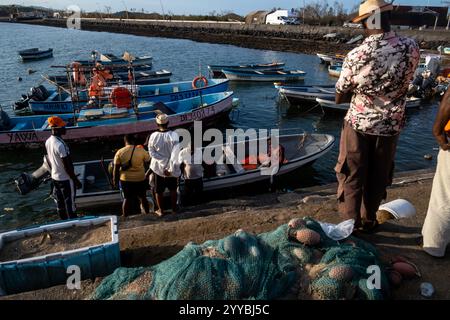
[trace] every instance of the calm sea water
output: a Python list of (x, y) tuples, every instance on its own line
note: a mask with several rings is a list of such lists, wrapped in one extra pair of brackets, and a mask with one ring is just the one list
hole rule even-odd
[[(317, 56), (242, 48), (229, 45), (201, 43), (185, 40), (143, 37), (128, 35), (4, 23), (0, 23), (0, 103), (4, 106), (17, 99), (31, 87), (41, 81), (41, 74), (53, 74), (58, 70), (50, 67), (57, 65), (64, 65), (75, 59), (88, 59), (92, 50), (115, 53), (119, 55), (126, 50), (136, 55), (151, 54), (154, 58), (154, 69), (167, 69), (173, 72), (172, 81), (190, 80), (198, 74), (200, 68), (203, 74), (207, 74), (207, 64), (230, 64), (284, 61), (288, 69), (300, 69), (307, 72), (306, 84), (332, 84), (336, 81), (329, 77), (324, 66), (320, 65)], [(277, 100), (277, 92), (271, 84), (231, 84), (230, 88), (240, 100), (240, 105), (227, 126), (233, 128), (278, 128), (287, 133), (302, 131), (333, 134), (338, 141), (343, 117), (337, 116), (323, 116), (318, 113), (305, 114)], [(25, 197), (18, 196), (14, 188), (13, 179), (24, 171), (32, 171), (40, 166), (43, 153), (41, 149), (33, 150), (7, 151), (0, 150), (0, 230), (4, 230), (55, 219), (52, 200), (47, 200), (49, 188), (45, 186)], [(424, 160), (424, 154), (431, 154), (436, 158), (436, 144), (431, 134), (431, 128), (438, 106), (434, 104), (408, 113), (407, 125), (400, 139), (397, 153), (396, 170), (401, 171), (429, 168), (435, 166), (435, 161)], [(338, 154), (338, 143), (336, 143), (331, 153), (317, 161), (311, 168), (307, 168), (295, 176), (291, 176), (285, 187), (290, 188), (329, 183), (336, 181), (333, 169)], [(71, 149), (75, 161), (89, 160), (112, 156), (112, 145), (106, 144), (82, 145)], [(54, 48), (54, 58), (37, 62), (23, 63), (18, 58), (17, 51), (29, 47)], [(26, 71), (30, 68), (38, 72), (31, 75)], [(19, 82), (17, 77), (22, 77), (23, 81)]]

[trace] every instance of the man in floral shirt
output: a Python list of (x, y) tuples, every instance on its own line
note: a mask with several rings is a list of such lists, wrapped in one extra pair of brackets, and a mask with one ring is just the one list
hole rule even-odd
[(393, 6), (381, 0), (369, 0), (360, 5), (359, 16), (353, 21), (363, 23), (367, 37), (361, 45), (350, 52), (344, 60), (341, 74), (336, 86), (336, 103), (350, 102), (350, 107), (345, 118), (341, 134), (338, 162), (335, 168), (339, 185), (338, 189), (339, 211), (346, 219), (355, 219), (355, 227), (371, 232), (377, 225), (376, 213), (381, 202), (386, 196), (386, 188), (392, 181), (395, 152), (399, 134), (405, 123), (405, 107), (407, 90), (419, 61), (419, 48), (413, 39), (400, 37), (390, 30), (390, 12)]

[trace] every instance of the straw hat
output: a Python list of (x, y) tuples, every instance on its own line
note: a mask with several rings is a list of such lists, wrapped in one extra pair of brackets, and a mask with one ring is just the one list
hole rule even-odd
[(54, 128), (61, 128), (66, 126), (66, 124), (60, 117), (56, 116), (51, 116), (53, 117), (49, 117), (47, 121), (49, 125), (49, 127)]
[(390, 3), (388, 3), (383, 0), (368, 0), (360, 4), (359, 9), (359, 13), (357, 17), (352, 20), (352, 22), (357, 23), (367, 18), (373, 14), (377, 12), (379, 13), (387, 11), (393, 10), (393, 5)]
[(167, 115), (163, 113), (159, 114), (158, 114), (156, 118), (156, 123), (160, 125), (162, 125), (167, 124), (169, 120)]

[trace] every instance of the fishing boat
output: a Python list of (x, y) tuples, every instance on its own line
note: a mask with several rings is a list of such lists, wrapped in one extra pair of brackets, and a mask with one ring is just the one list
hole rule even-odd
[(342, 66), (340, 65), (330, 65), (328, 68), (328, 72), (330, 76), (337, 77), (339, 77), (342, 70)]
[[(129, 90), (134, 93), (138, 103), (143, 102), (164, 102), (164, 103), (191, 98), (202, 95), (227, 91), (229, 82), (227, 79), (209, 79), (204, 87), (194, 87), (191, 81), (176, 82), (167, 84), (124, 86)], [(45, 93), (40, 95), (36, 95), (37, 88), (32, 88), (30, 93), (26, 98), (16, 102), (16, 106), (15, 110), (22, 113), (25, 108), (28, 108), (31, 113), (36, 114), (45, 114), (70, 113), (75, 110), (79, 110), (87, 105), (90, 99), (86, 90), (81, 90), (77, 92), (78, 99), (73, 102), (70, 92), (59, 89), (52, 89), (40, 88), (40, 91)], [(98, 98), (97, 103), (101, 105), (109, 104), (111, 92), (119, 85), (112, 86), (103, 88), (103, 96)]]
[[(280, 167), (274, 176), (263, 174), (265, 167), (247, 168), (238, 161), (228, 165), (221, 165), (217, 164), (215, 170), (205, 170), (213, 173), (203, 178), (204, 191), (215, 191), (227, 188), (240, 186), (252, 183), (262, 182), (291, 173), (295, 170), (312, 163), (329, 152), (332, 148), (335, 140), (333, 136), (325, 134), (310, 134), (285, 135), (279, 136), (279, 142), (285, 149), (285, 155), (286, 161)], [(76, 204), (78, 208), (91, 208), (99, 206), (117, 204), (122, 202), (121, 192), (111, 187), (111, 178), (108, 168), (111, 160), (96, 160), (92, 161), (74, 163), (75, 171), (83, 187), (76, 192)], [(33, 175), (25, 174), (24, 178), (15, 181), (21, 193), (25, 194), (39, 185), (38, 179), (44, 179), (47, 170), (40, 168)], [(245, 141), (232, 144), (226, 144), (221, 147), (225, 154), (230, 155), (229, 150), (234, 155), (238, 154), (237, 150), (245, 144), (244, 148), (248, 154), (250, 142), (260, 143), (255, 139)], [(183, 189), (183, 181), (180, 188)]]
[(272, 70), (260, 71), (256, 70), (240, 71), (236, 71), (224, 69), (222, 70), (225, 75), (227, 79), (234, 81), (246, 81), (269, 82), (278, 82), (276, 81), (285, 82), (301, 81), (305, 79), (306, 72), (299, 70)]
[[(166, 83), (170, 82), (172, 74), (169, 70), (161, 69), (163, 70), (151, 71), (147, 71), (136, 70), (133, 72), (134, 76), (134, 80), (135, 84), (142, 85), (155, 84)], [(69, 87), (69, 80), (67, 75), (58, 75), (56, 76), (49, 76), (48, 78), (58, 86)], [(113, 78), (110, 82), (126, 84), (130, 84), (128, 72), (113, 73)], [(87, 76), (87, 80), (89, 80), (89, 76)], [(73, 77), (71, 80), (73, 81)]]
[(122, 57), (118, 57), (111, 53), (106, 53), (102, 54), (94, 50), (91, 55), (92, 55), (93, 59), (89, 60), (77, 60), (75, 61), (85, 66), (94, 66), (98, 62), (104, 65), (125, 66), (129, 65), (131, 63), (134, 65), (152, 65), (153, 57), (148, 55), (144, 56), (136, 57), (133, 56), (126, 51)]
[(254, 64), (232, 65), (208, 65), (208, 69), (211, 77), (216, 78), (226, 77), (225, 76), (222, 71), (224, 69), (235, 71), (249, 71), (256, 70), (260, 71), (265, 70), (282, 70), (286, 63), (280, 62), (272, 62), (274, 63), (260, 64)]
[(321, 86), (316, 86), (310, 85), (308, 86), (280, 86), (278, 89), (279, 95), (287, 100), (291, 104), (316, 104), (316, 98), (327, 99), (334, 99), (335, 95), (335, 85)]
[(23, 61), (25, 61), (40, 60), (49, 58), (53, 56), (53, 50), (54, 49), (50, 48), (46, 50), (39, 50), (39, 48), (30, 48), (32, 49), (28, 49), (20, 51), (18, 53)]
[[(334, 100), (316, 98), (317, 103), (322, 107), (325, 112), (325, 110), (332, 111), (338, 111), (345, 112), (349, 109), (350, 105), (350, 103), (348, 103), (336, 104)], [(406, 100), (406, 106), (405, 104), (406, 109), (411, 109), (420, 107), (422, 102), (422, 99), (414, 97), (408, 97)]]
[[(144, 103), (132, 109), (110, 105), (100, 109), (85, 109), (76, 114), (61, 114), (60, 116), (67, 124), (67, 134), (63, 137), (67, 141), (73, 141), (82, 142), (92, 140), (116, 139), (128, 133), (134, 134), (151, 132), (157, 130), (155, 118), (159, 113), (166, 113), (169, 117), (169, 126), (173, 128), (191, 126), (194, 121), (202, 121), (207, 124), (229, 113), (233, 106), (233, 92), (224, 92), (198, 96), (193, 98), (164, 103)], [(47, 124), (48, 115), (41, 115), (9, 117), (3, 110), (1, 113), (2, 125), (0, 129), (0, 148), (23, 146), (29, 147), (45, 142), (52, 132)], [(131, 93), (128, 98), (131, 99)]]
[(316, 55), (318, 56), (322, 64), (324, 64), (329, 65), (332, 61), (337, 60), (342, 60), (346, 57), (345, 56), (337, 54), (338, 55), (330, 55), (317, 53)]

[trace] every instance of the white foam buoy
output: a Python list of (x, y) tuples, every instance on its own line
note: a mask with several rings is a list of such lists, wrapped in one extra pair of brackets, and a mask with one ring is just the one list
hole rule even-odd
[(397, 199), (395, 200), (384, 204), (379, 207), (379, 210), (383, 210), (387, 211), (393, 215), (393, 217), (397, 219), (408, 218), (416, 215), (416, 210), (414, 206), (408, 201), (403, 199)]

